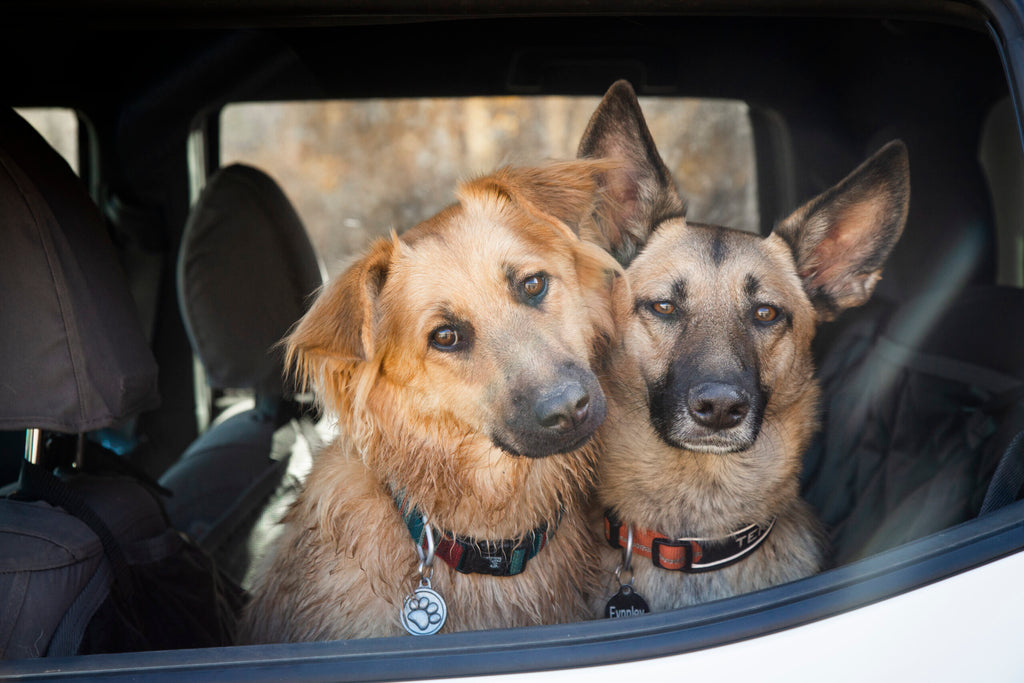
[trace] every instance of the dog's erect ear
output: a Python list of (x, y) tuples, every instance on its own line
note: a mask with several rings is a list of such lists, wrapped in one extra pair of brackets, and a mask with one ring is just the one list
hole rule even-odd
[(580, 236), (595, 242), (612, 253), (621, 264), (628, 265), (658, 224), (666, 219), (685, 216), (685, 205), (678, 192), (671, 174), (660, 157), (633, 89), (627, 81), (621, 80), (612, 85), (593, 114), (583, 135), (577, 154), (578, 158), (606, 158), (619, 163), (601, 175), (602, 186), (608, 205), (599, 215), (598, 234)]
[(805, 289), (821, 320), (830, 320), (843, 309), (863, 304), (867, 301), (881, 275), (883, 264), (902, 233), (907, 217), (910, 190), (908, 153), (904, 144), (897, 140), (887, 144), (836, 185), (805, 204), (778, 225), (772, 232), (787, 242), (792, 252)]
[(368, 360), (374, 352), (374, 333), (378, 309), (377, 301), (386, 279), (394, 248), (394, 240), (378, 239), (364, 256), (323, 289), (309, 310), (286, 339), (288, 366), (297, 360), (304, 380), (313, 379), (317, 368), (326, 360), (349, 362)]

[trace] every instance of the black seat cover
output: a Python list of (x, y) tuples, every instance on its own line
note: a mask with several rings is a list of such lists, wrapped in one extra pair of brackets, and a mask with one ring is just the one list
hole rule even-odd
[(0, 109), (0, 240), (4, 261), (0, 275), (0, 430), (41, 429), (77, 434), (104, 427), (158, 405), (157, 366), (148, 347), (124, 277), (99, 213), (84, 187), (63, 159), (12, 109)]
[(178, 264), (179, 304), (194, 351), (199, 356), (214, 389), (254, 388), (259, 395), (282, 395), (283, 357), (276, 345), (307, 308), (309, 295), (321, 285), (322, 279), (314, 249), (295, 210), (275, 181), (260, 170), (236, 163), (220, 170), (211, 178), (192, 211), (185, 229)]
[[(0, 429), (44, 430), (49, 441), (37, 454), (42, 463), (22, 462), (20, 481), (0, 499), (0, 659), (165, 647), (225, 644), (235, 617), (212, 593), (217, 579), (201, 552), (191, 552), (176, 531), (168, 526), (157, 495), (135, 477), (92, 473), (91, 456), (97, 449), (124, 468), (118, 456), (83, 438), (85, 432), (112, 426), (158, 404), (157, 371), (117, 258), (98, 210), (71, 169), (27, 123), (10, 110), (0, 111), (0, 241), (3, 258), (0, 288)], [(81, 467), (51, 472), (65, 461), (55, 443), (77, 443), (82, 453)]]

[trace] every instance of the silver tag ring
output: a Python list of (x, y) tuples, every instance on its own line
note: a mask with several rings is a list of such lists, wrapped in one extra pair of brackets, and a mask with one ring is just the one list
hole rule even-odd
[(631, 565), (631, 560), (633, 545), (633, 532), (632, 527), (630, 524), (627, 528), (627, 537), (626, 544), (623, 550), (623, 556), (622, 569), (629, 572)]
[(420, 561), (418, 571), (424, 580), (429, 581), (432, 571), (432, 566), (435, 556), (436, 547), (431, 527), (428, 522), (427, 515), (422, 516), (424, 533), (427, 543), (427, 548), (425, 552), (420, 544), (415, 545)]

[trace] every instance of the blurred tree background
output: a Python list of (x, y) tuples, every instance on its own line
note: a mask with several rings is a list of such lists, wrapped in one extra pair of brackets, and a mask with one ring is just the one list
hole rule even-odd
[[(507, 164), (536, 164), (546, 160), (572, 158), (587, 122), (600, 100), (596, 97), (490, 97), (486, 98), (404, 99), (239, 104), (227, 106), (221, 116), (221, 163), (243, 162), (258, 167), (274, 177), (292, 200), (331, 276), (338, 272), (376, 236), (410, 227), (452, 202), (456, 182)], [(641, 105), (659, 149), (689, 204), (689, 219), (757, 231), (758, 222), (753, 140), (746, 106), (743, 102), (676, 98), (641, 98)]]

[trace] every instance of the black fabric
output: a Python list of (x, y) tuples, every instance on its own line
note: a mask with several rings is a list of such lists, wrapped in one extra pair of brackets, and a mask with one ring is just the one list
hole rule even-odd
[(40, 428), (76, 434), (104, 427), (157, 405), (157, 368), (146, 342), (123, 275), (98, 210), (71, 169), (28, 124), (10, 109), (1, 109), (0, 122), (0, 241), (3, 245), (4, 266), (0, 271), (0, 290), (3, 294), (0, 322), (0, 429), (13, 430)]
[(916, 117), (912, 122), (888, 126), (874, 135), (871, 147), (899, 138), (907, 145), (910, 165), (911, 198), (905, 230), (888, 259), (876, 293), (904, 302), (918, 296), (957, 291), (966, 286), (986, 286), (996, 283), (996, 234), (989, 190), (978, 157), (977, 139), (948, 128), (948, 124), (923, 121)]
[(17, 499), (42, 500), (56, 507), (62, 508), (87, 525), (100, 542), (105, 556), (112, 567), (115, 587), (124, 592), (123, 601), (129, 604), (134, 597), (126, 560), (116, 537), (107, 526), (103, 518), (94, 511), (83, 496), (42, 467), (25, 461), (22, 466)]
[[(45, 655), (50, 644), (50, 634), (54, 634), (72, 604), (103, 566), (107, 566), (101, 542), (84, 523), (63, 511), (43, 502), (26, 502), (0, 498), (0, 659), (20, 659)], [(109, 571), (107, 581), (102, 587), (104, 596), (109, 585)]]
[(186, 225), (178, 263), (179, 303), (191, 342), (214, 388), (255, 388), (258, 394), (282, 395), (283, 357), (277, 344), (307, 308), (310, 296), (323, 283), (316, 256), (296, 211), (273, 179), (257, 169), (238, 164), (221, 169), (211, 178), (195, 206)]
[(196, 546), (172, 530), (168, 530), (158, 539), (163, 550), (149, 561), (130, 564), (134, 601), (128, 604), (119, 599), (120, 594), (115, 592), (101, 605), (85, 630), (78, 652), (82, 654), (227, 646), (233, 644), (234, 626), (243, 601), (242, 591), (220, 574), (210, 557)]
[(978, 515), (988, 514), (1005, 506), (1019, 499), (1021, 489), (1024, 484), (1024, 430), (1016, 435), (1007, 448), (1000, 460), (988, 488)]
[(1024, 290), (995, 287), (970, 288), (953, 301), (897, 309), (886, 316), (868, 316), (847, 327), (823, 360), (819, 372), (823, 385), (823, 427), (805, 457), (804, 497), (816, 508), (829, 529), (836, 564), (846, 563), (976, 517), (1001, 455), (1024, 425), (1024, 345)]
[(251, 562), (248, 537), (263, 508), (283, 478), (288, 464), (288, 453), (279, 454), (279, 459), (273, 459), (273, 439), (278, 426), (274, 418), (254, 409), (231, 417), (209, 430), (193, 443), (179, 461), (161, 477), (161, 484), (176, 493), (167, 503), (167, 510), (173, 524), (196, 540), (199, 545), (216, 559), (220, 567), (236, 582), (242, 583)]
[[(0, 526), (0, 558), (7, 558), (0, 580), (11, 596), (0, 613), (0, 638), (9, 630), (2, 656), (9, 658), (231, 645), (235, 620), (243, 598), (241, 590), (222, 575), (207, 554), (170, 526), (152, 487), (129, 477), (72, 473), (59, 478), (43, 468), (26, 464), (16, 497), (0, 500), (0, 510), (10, 514), (12, 521)], [(28, 552), (18, 545), (31, 538), (36, 552)]]

